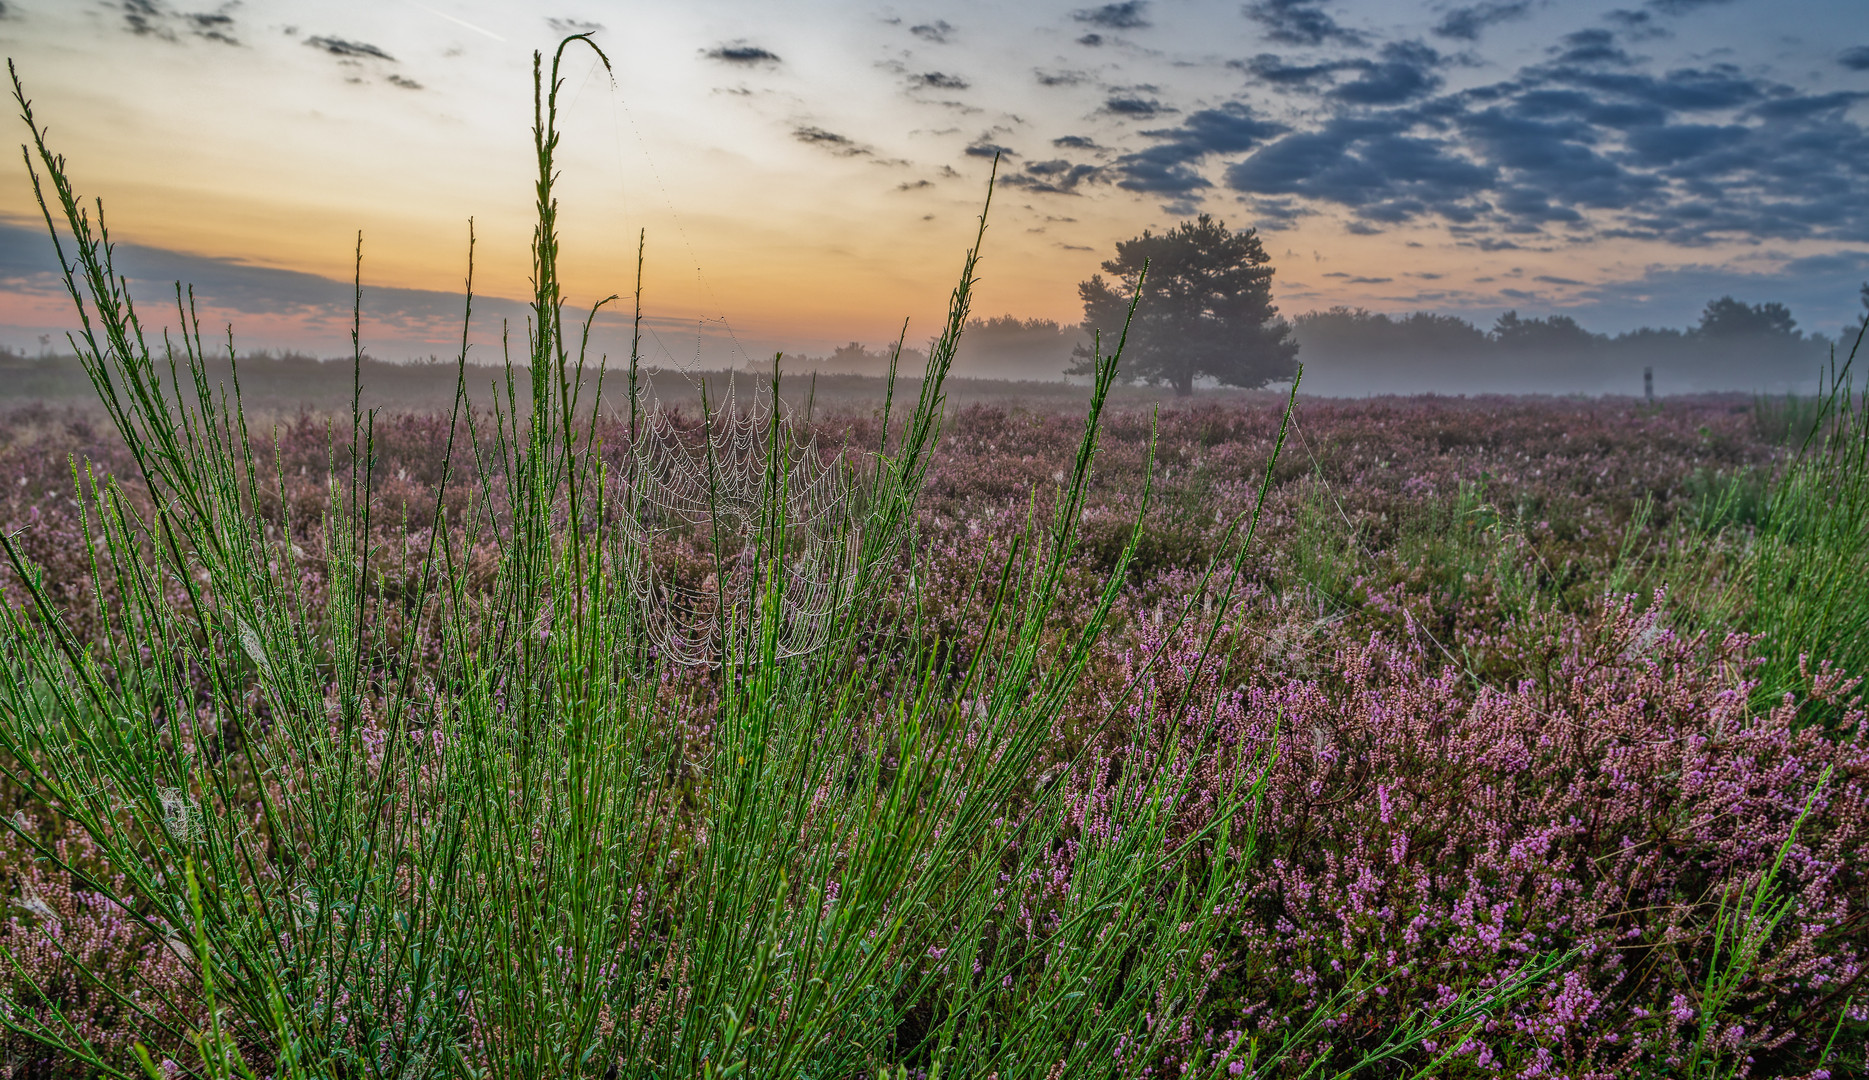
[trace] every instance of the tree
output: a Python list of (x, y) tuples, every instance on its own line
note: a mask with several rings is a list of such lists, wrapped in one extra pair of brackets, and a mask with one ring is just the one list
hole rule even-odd
[(1520, 317), (1515, 310), (1509, 310), (1499, 317), (1490, 335), (1497, 344), (1508, 349), (1530, 351), (1590, 351), (1601, 345), (1604, 339), (1580, 326), (1569, 316), (1557, 314), (1544, 319)]
[(966, 325), (957, 354), (956, 372), (1005, 379), (1053, 379), (1069, 359), (1082, 336), (1076, 324), (1061, 324), (1054, 320), (1038, 318), (1021, 319), (1012, 315), (970, 319)]
[[(1080, 284), (1086, 334), (1103, 331), (1106, 351), (1114, 348), (1113, 337), (1121, 331), (1129, 300), (1146, 260), (1149, 272), (1122, 360), (1124, 377), (1172, 386), (1180, 396), (1191, 394), (1196, 377), (1213, 377), (1226, 386), (1257, 387), (1295, 375), (1298, 346), (1271, 300), (1272, 266), (1254, 229), (1234, 233), (1207, 214), (1159, 235), (1149, 232), (1117, 244), (1117, 257), (1102, 264), (1103, 270), (1119, 279), (1115, 288), (1099, 274)], [(1079, 359), (1071, 373), (1088, 374), (1093, 365), (1088, 346), (1072, 350)]]
[(1844, 326), (1839, 341), (1840, 350), (1847, 355), (1847, 351), (1855, 346), (1859, 338), (1864, 336), (1865, 325), (1869, 323), (1869, 281), (1861, 285), (1861, 303), (1865, 311), (1857, 320)]
[(1802, 333), (1795, 330), (1796, 322), (1785, 305), (1777, 302), (1749, 305), (1728, 295), (1708, 303), (1702, 314), (1697, 333), (1706, 338), (1751, 338), (1775, 336), (1802, 338)]
[(1489, 343), (1485, 333), (1460, 317), (1418, 311), (1405, 316), (1392, 316), (1339, 305), (1323, 311), (1311, 311), (1292, 319), (1294, 334), (1304, 350), (1344, 356), (1378, 353), (1430, 353), (1443, 355), (1481, 352)]

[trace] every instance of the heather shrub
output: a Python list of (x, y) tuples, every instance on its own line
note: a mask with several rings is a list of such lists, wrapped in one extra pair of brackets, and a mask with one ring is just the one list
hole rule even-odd
[[(1747, 638), (1728, 636), (1705, 664), (1706, 645), (1671, 632), (1658, 608), (1640, 614), (1625, 600), (1580, 619), (1552, 615), (1546, 632), (1564, 643), (1548, 670), (1512, 689), (1476, 689), (1421, 638), (1341, 639), (1304, 677), (1210, 663), (1203, 685), (1173, 675), (1201, 666), (1198, 642), (1148, 631), (1124, 664), (1169, 656), (1144, 678), (1143, 700), (1199, 699), (1199, 724), (1166, 724), (1132, 710), (1157, 758), (1277, 746), (1258, 813), (1257, 856), (1227, 908), (1232, 925), (1214, 994), (1234, 1011), (1229, 1026), (1257, 1037), (1276, 1037), (1290, 1016), (1335, 1001), (1323, 1028), (1289, 1064), (1328, 1067), (1377, 1043), (1406, 1018), (1512, 976), (1535, 958), (1563, 949), (1569, 961), (1541, 985), (1457, 1042), (1421, 1046), (1411, 1060), (1423, 1065), (1448, 1052), (1438, 1075), (1587, 1076), (1683, 1075), (1702, 1035), (1737, 1075), (1805, 1076), (1824, 1064), (1827, 1045), (1860, 1047), (1869, 1027), (1859, 990), (1869, 956), (1859, 930), (1869, 895), (1869, 866), (1861, 855), (1869, 824), (1869, 754), (1857, 682), (1829, 672), (1815, 677), (1813, 695), (1845, 710), (1847, 727), (1829, 733), (1798, 722), (1795, 704), (1753, 713)], [(1702, 1012), (1723, 907), (1768, 876), (1770, 890), (1790, 906), (1713, 1016)], [(1179, 806), (1183, 828), (1198, 828), (1217, 800), (1206, 788)], [(1094, 768), (1078, 778), (1094, 804), (1110, 782)]]
[(196, 1017), (179, 1004), (193, 980), (187, 945), (170, 925), (140, 926), (137, 912), (124, 910), (120, 898), (136, 899), (128, 879), (112, 870), (83, 832), (56, 832), (20, 810), (14, 811), (16, 823), (51, 849), (54, 859), (48, 859), (10, 833), (0, 844), (0, 861), (12, 890), (12, 908), (0, 928), (0, 947), (12, 961), (5, 981), (7, 1002), (30, 1017), (23, 1025), (17, 1015), (3, 1046), (10, 1066), (32, 1075), (57, 1074), (63, 1064), (49, 1048), (19, 1034), (21, 1027), (52, 1023), (61, 1015), (102, 1058), (127, 1062), (135, 1040), (142, 1037), (163, 1056), (177, 1052)]

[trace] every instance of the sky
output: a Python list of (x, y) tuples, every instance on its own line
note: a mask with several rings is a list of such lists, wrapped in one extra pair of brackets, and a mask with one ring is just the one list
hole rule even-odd
[[(1594, 331), (1691, 324), (1714, 296), (1788, 303), (1801, 328), (1836, 335), (1869, 277), (1869, 6), (1858, 0), (1428, 0), (1131, 0), (1107, 5), (946, 1), (919, 4), (551, 1), (549, 6), (469, 0), (3, 0), (0, 39), (81, 194), (102, 197), (121, 262), (153, 325), (174, 321), (173, 280), (193, 282), (209, 337), (231, 324), (238, 348), (348, 354), (353, 270), (361, 230), (366, 350), (389, 359), (457, 352), (470, 217), (476, 238), (474, 358), (498, 359), (500, 319), (523, 320), (532, 219), (532, 55), (587, 30), (611, 61), (577, 47), (563, 61), (560, 201), (567, 292), (576, 304), (634, 291), (638, 232), (646, 235), (644, 301), (651, 358), (708, 365), (759, 362), (776, 349), (821, 355), (842, 342), (922, 341), (935, 332), (1000, 156), (974, 312), (1078, 321), (1077, 287), (1123, 239), (1202, 213), (1259, 233), (1275, 263), (1274, 298), (1286, 315), (1337, 305), (1456, 313), (1488, 326), (1502, 311), (1570, 315)], [(73, 324), (23, 162), (0, 174), (0, 345), (35, 352)], [(599, 335), (616, 348), (621, 320)]]

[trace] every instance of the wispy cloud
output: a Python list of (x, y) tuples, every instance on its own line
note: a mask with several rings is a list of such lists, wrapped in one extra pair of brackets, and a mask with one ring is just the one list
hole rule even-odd
[(1456, 7), (1448, 10), (1433, 28), (1433, 33), (1439, 36), (1472, 42), (1478, 40), (1484, 30), (1492, 26), (1525, 18), (1531, 11), (1531, 0), (1484, 0), (1480, 3)]
[(1050, 87), (1073, 86), (1089, 81), (1089, 73), (1073, 70), (1064, 70), (1050, 71), (1036, 68), (1034, 75), (1038, 85)]
[(910, 27), (910, 33), (919, 38), (937, 44), (948, 44), (956, 32), (956, 28), (944, 20), (937, 19), (927, 23), (918, 24)]
[(1367, 42), (1367, 35), (1343, 26), (1323, 8), (1321, 0), (1254, 0), (1243, 8), (1244, 15), (1263, 26), (1269, 40), (1281, 43), (1314, 46), (1330, 43), (1361, 45)]
[(1666, 15), (1684, 15), (1694, 13), (1709, 7), (1719, 6), (1732, 2), (1732, 0), (1647, 0), (1646, 7)]
[(1153, 98), (1133, 95), (1115, 95), (1106, 99), (1102, 107), (1103, 112), (1128, 118), (1150, 118), (1178, 111)]
[(366, 43), (328, 36), (312, 36), (305, 41), (307, 45), (344, 59), (373, 59), (394, 62), (395, 58), (379, 47)]
[(913, 87), (920, 88), (956, 91), (969, 89), (970, 84), (964, 77), (937, 71), (911, 75), (910, 82)]
[(865, 156), (873, 154), (873, 150), (844, 135), (829, 131), (817, 126), (805, 125), (794, 128), (793, 133), (794, 138), (801, 142), (824, 150), (841, 157)]
[[(237, 28), (233, 11), (238, 7), (237, 3), (224, 3), (212, 11), (183, 12), (156, 0), (117, 0), (106, 6), (116, 12), (124, 29), (139, 37), (175, 42), (191, 37), (238, 46)], [(6, 17), (9, 9), (0, 3), (0, 18)]]
[(1117, 30), (1140, 29), (1149, 27), (1151, 23), (1146, 17), (1149, 0), (1125, 0), (1125, 2), (1111, 3), (1093, 8), (1079, 10), (1073, 13), (1073, 20), (1106, 29)]
[(750, 66), (776, 65), (782, 62), (779, 55), (765, 48), (742, 41), (729, 44), (720, 45), (702, 51), (702, 55), (709, 59), (740, 66)]
[(1006, 186), (1019, 188), (1034, 193), (1077, 195), (1081, 186), (1101, 178), (1104, 172), (1102, 167), (1060, 159), (1051, 160), (1026, 162), (1018, 172), (1002, 176), (999, 182)]

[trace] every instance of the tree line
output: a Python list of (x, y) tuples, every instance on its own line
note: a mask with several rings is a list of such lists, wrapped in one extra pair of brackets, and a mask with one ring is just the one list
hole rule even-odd
[[(1120, 377), (1189, 394), (1199, 385), (1258, 387), (1291, 380), (1303, 360), (1307, 386), (1325, 393), (1502, 392), (1636, 392), (1650, 368), (1665, 392), (1781, 388), (1814, 378), (1832, 341), (1800, 330), (1790, 308), (1778, 302), (1749, 303), (1729, 295), (1708, 301), (1695, 325), (1679, 329), (1644, 327), (1615, 335), (1593, 332), (1568, 315), (1527, 316), (1508, 309), (1488, 329), (1455, 315), (1424, 312), (1395, 316), (1342, 305), (1283, 318), (1273, 300), (1274, 266), (1255, 230), (1232, 231), (1208, 214), (1158, 234), (1150, 231), (1117, 244), (1115, 256), (1078, 288), (1084, 315), (1078, 324), (1007, 315), (968, 321), (954, 369), (959, 376), (1040, 380), (1090, 371), (1095, 350), (1114, 351), (1139, 282), (1144, 292), (1128, 331)], [(806, 370), (875, 375), (887, 368), (889, 351), (852, 342), (821, 358), (802, 358)], [(920, 370), (926, 352), (908, 347), (902, 357), (903, 370)], [(1844, 352), (1855, 339), (1861, 321), (1841, 335)], [(1865, 317), (1869, 319), (1869, 282), (1862, 290)]]
[[(1272, 263), (1254, 229), (1234, 232), (1207, 214), (1158, 235), (1150, 231), (1116, 245), (1116, 257), (1101, 264), (1104, 272), (1080, 284), (1084, 335), (1103, 331), (1106, 353), (1124, 322), (1130, 297), (1141, 281), (1144, 295), (1131, 326), (1123, 366), (1128, 377), (1190, 393), (1198, 382), (1253, 388), (1292, 379), (1300, 360), (1323, 376), (1340, 376), (1333, 392), (1357, 392), (1356, 371), (1387, 376), (1382, 385), (1365, 378), (1363, 392), (1406, 391), (1409, 379), (1482, 389), (1615, 389), (1625, 387), (1629, 372), (1651, 367), (1667, 374), (1676, 390), (1738, 388), (1802, 378), (1828, 355), (1830, 340), (1801, 331), (1788, 307), (1778, 302), (1748, 303), (1729, 295), (1709, 301), (1696, 325), (1682, 329), (1645, 327), (1613, 336), (1590, 331), (1566, 314), (1532, 318), (1508, 309), (1486, 330), (1460, 317), (1426, 312), (1393, 316), (1341, 305), (1284, 319), (1272, 301)], [(1088, 370), (1094, 346), (1081, 341), (1074, 349), (1074, 374)], [(1869, 318), (1869, 282), (1861, 294)], [(1844, 331), (1853, 343), (1857, 327)]]

